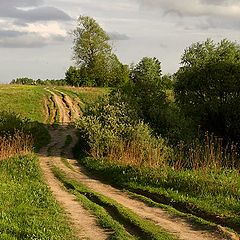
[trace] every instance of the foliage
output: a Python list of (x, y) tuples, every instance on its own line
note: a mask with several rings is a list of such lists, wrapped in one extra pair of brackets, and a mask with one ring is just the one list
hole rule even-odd
[(170, 76), (164, 75), (162, 78), (161, 71), (161, 66), (159, 60), (152, 58), (144, 57), (136, 66), (132, 66), (131, 73), (131, 81), (123, 86), (119, 90), (122, 102), (127, 102), (129, 107), (135, 110), (139, 118), (148, 124), (153, 128), (154, 132), (168, 139), (170, 142), (175, 144), (182, 140), (186, 141), (190, 139), (193, 134), (192, 132), (190, 120), (184, 116), (174, 102), (168, 99), (166, 92), (172, 86), (172, 80)]
[(172, 90), (173, 88), (173, 83), (174, 79), (173, 81), (173, 76), (169, 74), (166, 74), (162, 76), (161, 82), (162, 82), (161, 84), (163, 89), (168, 90)]
[(14, 79), (9, 83), (12, 84), (18, 84), (27, 85), (31, 85), (35, 84), (35, 81), (32, 79), (25, 77), (21, 78)]
[(112, 53), (112, 48), (109, 43), (110, 38), (107, 34), (93, 18), (86, 16), (79, 16), (77, 24), (77, 28), (73, 31), (74, 43), (73, 50), (74, 54), (73, 58), (75, 61), (77, 66), (79, 67), (80, 75), (78, 86), (86, 85), (91, 86), (114, 86), (119, 84), (124, 81), (128, 80), (128, 69), (120, 63), (116, 55)]
[(120, 162), (127, 164), (131, 163), (138, 165), (143, 165), (145, 164), (154, 166), (164, 164), (171, 154), (171, 150), (162, 138), (155, 138), (147, 125), (140, 121), (139, 121), (135, 111), (128, 107), (127, 103), (119, 101), (118, 95), (110, 95), (110, 97), (106, 97), (99, 100), (93, 104), (86, 107), (83, 115), (76, 124), (77, 128), (80, 130), (82, 139), (87, 143), (91, 154), (96, 157), (101, 157), (105, 156), (111, 159), (119, 159)]
[(50, 79), (43, 80), (39, 79), (35, 80), (30, 78), (24, 77), (22, 78), (13, 79), (10, 83), (10, 84), (27, 85), (46, 85), (50, 86), (51, 85), (58, 86), (62, 86), (66, 85), (66, 81), (64, 79), (56, 80), (55, 79), (49, 80)]
[(43, 182), (41, 174), (36, 157), (31, 155), (22, 157), (12, 158), (4, 161), (0, 161), (0, 207), (1, 211), (0, 218), (0, 235), (2, 240), (38, 239), (40, 240), (59, 239), (75, 239), (72, 235), (69, 227), (65, 219), (66, 218), (62, 211), (53, 198), (47, 186)]
[(65, 75), (65, 79), (68, 85), (73, 86), (79, 86), (83, 85), (81, 83), (81, 77), (80, 70), (75, 67), (71, 66), (70, 66), (66, 72)]
[(213, 132), (220, 137), (224, 137), (227, 142), (229, 139), (240, 142), (240, 127), (239, 123), (240, 113), (239, 107), (240, 101), (240, 45), (226, 40), (216, 43), (209, 39), (202, 43), (196, 43), (187, 48), (182, 57), (181, 67), (176, 74), (176, 81), (175, 86), (176, 100), (179, 105), (186, 115), (192, 118), (196, 126), (200, 125), (203, 130)]
[(126, 90), (128, 97), (134, 106), (135, 105), (137, 107), (138, 115), (140, 116), (148, 122), (153, 126), (159, 125), (163, 124), (161, 116), (163, 115), (164, 110), (166, 107), (166, 96), (161, 84), (161, 66), (159, 61), (155, 58), (149, 58), (145, 57), (135, 66), (134, 66), (131, 72), (131, 76), (132, 82)]

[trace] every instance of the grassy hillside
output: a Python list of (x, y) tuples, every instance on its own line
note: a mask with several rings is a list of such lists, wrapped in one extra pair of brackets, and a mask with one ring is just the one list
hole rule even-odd
[(81, 109), (84, 108), (85, 104), (88, 104), (95, 101), (100, 97), (109, 93), (110, 89), (108, 88), (100, 88), (86, 87), (82, 87), (76, 88), (78, 87), (72, 87), (67, 86), (63, 87), (57, 87), (56, 89), (68, 95), (74, 100), (80, 101), (79, 102), (79, 106), (80, 104)]
[(43, 87), (39, 86), (14, 85), (0, 85), (0, 108), (1, 110), (12, 111), (21, 115), (21, 117), (25, 117), (33, 121), (43, 122), (44, 118), (44, 97), (46, 97), (49, 93), (45, 91)]

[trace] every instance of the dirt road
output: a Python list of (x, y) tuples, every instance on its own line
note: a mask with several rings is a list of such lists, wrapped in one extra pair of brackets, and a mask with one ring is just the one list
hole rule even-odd
[[(155, 224), (183, 240), (190, 240), (239, 239), (230, 234), (224, 238), (215, 232), (210, 232), (202, 229), (198, 226), (192, 225), (184, 219), (171, 215), (166, 211), (159, 208), (150, 207), (140, 201), (131, 198), (128, 194), (121, 191), (90, 177), (85, 172), (78, 164), (76, 160), (71, 157), (71, 149), (77, 141), (76, 133), (74, 129), (68, 126), (73, 120), (81, 114), (76, 104), (72, 101), (70, 97), (60, 92), (47, 90), (52, 94), (50, 100), (46, 101), (46, 122), (53, 124), (55, 119), (59, 118), (59, 127), (48, 128), (52, 139), (50, 144), (41, 150), (40, 157), (40, 165), (43, 171), (45, 179), (54, 195), (57, 200), (66, 212), (68, 217), (77, 236), (81, 239), (99, 240), (103, 239), (107, 239), (111, 236), (110, 232), (102, 229), (98, 224), (96, 219), (77, 202), (75, 196), (65, 190), (60, 182), (55, 177), (50, 167), (57, 166), (70, 178), (79, 181), (91, 189), (104, 195), (116, 201), (123, 206), (138, 214), (142, 218), (150, 220)], [(61, 156), (63, 152), (68, 156), (67, 160), (71, 166), (69, 169), (61, 160)], [(66, 138), (71, 136), (71, 144), (66, 147)]]

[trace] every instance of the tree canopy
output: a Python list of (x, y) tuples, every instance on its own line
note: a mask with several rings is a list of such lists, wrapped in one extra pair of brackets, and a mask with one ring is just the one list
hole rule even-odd
[(77, 24), (77, 28), (73, 32), (74, 39), (73, 54), (73, 58), (80, 70), (80, 77), (86, 79), (81, 81), (91, 83), (87, 85), (104, 86), (112, 86), (128, 80), (128, 69), (120, 63), (116, 55), (112, 53), (112, 48), (110, 44), (110, 38), (107, 34), (94, 19), (88, 16), (79, 16)]
[(215, 43), (209, 39), (202, 43), (195, 43), (185, 50), (181, 60), (182, 67), (178, 71), (176, 74), (176, 81), (175, 86), (176, 100), (184, 112), (194, 120), (196, 125), (200, 125), (204, 130), (208, 130), (222, 137), (226, 137), (235, 140), (240, 140), (240, 122), (239, 124), (240, 112), (239, 108), (240, 100), (240, 46), (234, 42), (223, 40), (219, 43)]

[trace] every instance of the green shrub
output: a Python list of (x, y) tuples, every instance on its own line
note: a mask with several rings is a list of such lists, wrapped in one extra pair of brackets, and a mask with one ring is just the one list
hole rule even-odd
[(118, 95), (102, 98), (96, 102), (87, 106), (83, 115), (77, 122), (76, 126), (80, 131), (81, 137), (88, 146), (89, 152), (91, 155), (97, 158), (102, 157), (106, 157), (113, 160), (117, 160), (121, 163), (139, 165), (149, 165), (153, 166), (165, 164), (170, 157), (172, 152), (165, 142), (162, 138), (153, 136), (151, 129), (148, 125), (137, 119), (135, 112), (131, 110), (125, 102), (117, 101)]

